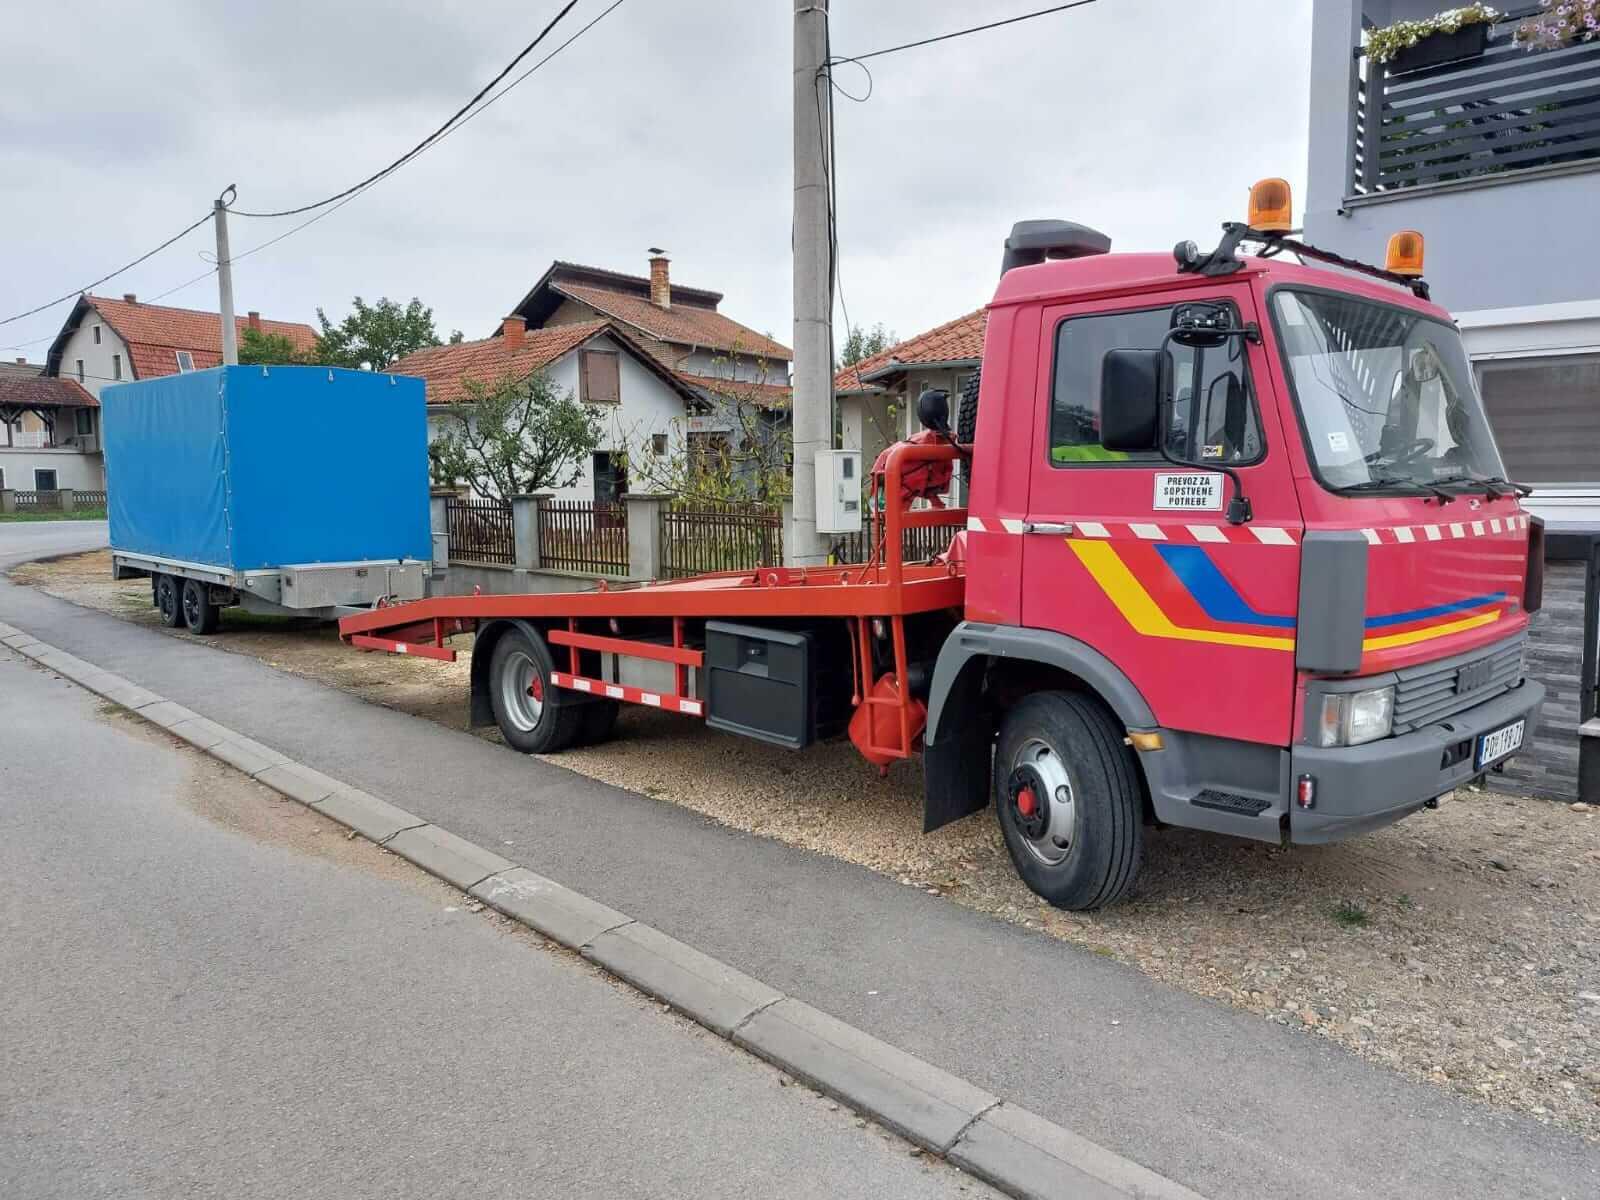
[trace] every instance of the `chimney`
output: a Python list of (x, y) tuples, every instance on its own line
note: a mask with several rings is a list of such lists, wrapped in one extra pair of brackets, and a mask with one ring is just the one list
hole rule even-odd
[(130, 304), (137, 304), (138, 302), (136, 293), (124, 293), (123, 296), (124, 301)]
[(663, 309), (671, 309), (669, 267), (669, 260), (664, 250), (652, 246), (649, 250), (650, 282), (650, 295), (651, 303)]
[(247, 313), (247, 325), (249, 329), (259, 332), (261, 328), (261, 321), (259, 312), (252, 310)]
[(522, 347), (526, 323), (523, 317), (514, 315), (505, 317), (502, 322), (501, 332), (507, 348), (513, 351)]

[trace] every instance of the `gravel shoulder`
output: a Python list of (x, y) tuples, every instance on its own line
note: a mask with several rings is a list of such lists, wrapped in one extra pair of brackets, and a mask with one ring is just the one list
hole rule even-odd
[[(1134, 966), (1151, 977), (1339, 1043), (1370, 1060), (1501, 1109), (1518, 1111), (1600, 1141), (1600, 813), (1548, 801), (1468, 789), (1390, 829), (1339, 846), (1283, 848), (1179, 830), (1153, 831), (1136, 895), (1108, 913), (1066, 914), (1044, 906), (1016, 879), (993, 820), (983, 815), (922, 836), (920, 765), (900, 764), (884, 779), (836, 745), (797, 754), (717, 733), (670, 714), (629, 708), (612, 743), (557, 756), (568, 769), (696, 811), (727, 825), (865, 866), (960, 904), (1053, 934)], [(229, 613), (218, 636), (201, 640), (411, 714), (464, 729), (468, 680), (467, 655), (453, 665), (350, 651), (327, 626)], [(112, 582), (106, 551), (14, 568), (12, 580), (140, 624), (157, 625), (145, 581)], [(772, 780), (771, 788), (751, 789), (750, 779)]]

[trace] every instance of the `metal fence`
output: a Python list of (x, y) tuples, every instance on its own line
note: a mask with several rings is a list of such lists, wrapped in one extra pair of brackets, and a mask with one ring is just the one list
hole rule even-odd
[(1600, 158), (1600, 40), (1575, 42), (1558, 49), (1528, 51), (1513, 41), (1519, 22), (1542, 11), (1537, 5), (1513, 9), (1492, 28), (1485, 51), (1478, 56), (1406, 72), (1364, 58), (1353, 102), (1352, 190), (1358, 195)]
[(546, 568), (625, 576), (629, 570), (629, 548), (626, 509), (623, 503), (546, 500), (538, 505), (540, 563)]
[(676, 578), (708, 572), (747, 569), (783, 563), (781, 509), (753, 504), (723, 503), (678, 500), (664, 505), (660, 512), (660, 527), (663, 577)]
[(75, 500), (75, 508), (79, 510), (88, 509), (106, 509), (108, 501), (106, 491), (90, 491), (78, 490), (74, 492)]
[[(905, 528), (902, 532), (902, 559), (906, 562), (924, 562), (944, 553), (955, 534), (965, 528), (964, 524), (954, 523), (930, 526)], [(833, 536), (830, 540), (830, 553), (837, 563), (859, 563), (867, 560), (871, 547), (870, 523), (860, 532)]]
[(453, 496), (445, 498), (450, 558), (454, 560), (504, 565), (515, 565), (515, 539), (511, 505), (496, 500), (473, 500)]

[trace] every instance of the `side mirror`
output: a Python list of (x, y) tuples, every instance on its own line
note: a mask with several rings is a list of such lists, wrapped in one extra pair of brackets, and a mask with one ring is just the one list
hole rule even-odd
[(919, 423), (926, 429), (943, 434), (949, 434), (949, 395), (945, 390), (926, 389), (918, 395), (916, 410)]
[(1102, 363), (1100, 418), (1101, 444), (1107, 450), (1127, 452), (1149, 451), (1157, 447), (1158, 441), (1163, 361), (1166, 353), (1162, 350), (1112, 349), (1105, 354)]

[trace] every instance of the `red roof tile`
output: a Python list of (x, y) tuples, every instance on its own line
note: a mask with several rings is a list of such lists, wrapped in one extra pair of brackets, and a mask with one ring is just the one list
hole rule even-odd
[[(135, 378), (150, 378), (178, 374), (177, 350), (189, 350), (196, 370), (222, 365), (220, 314), (90, 295), (84, 298), (127, 344)], [(263, 333), (286, 336), (297, 351), (312, 351), (318, 335), (310, 325), (261, 318), (260, 327)], [(235, 317), (239, 338), (249, 325), (248, 317)]]
[(7, 409), (57, 408), (70, 406), (87, 407), (99, 407), (99, 401), (75, 380), (43, 376), (23, 377), (12, 376), (0, 376), (0, 410)]
[(925, 364), (981, 359), (987, 320), (987, 310), (978, 310), (899, 343), (879, 353), (839, 371), (833, 380), (836, 391), (857, 391), (870, 389), (872, 385), (861, 378), (891, 365), (910, 367)]
[(512, 348), (503, 337), (431, 347), (407, 355), (386, 368), (390, 373), (422, 377), (426, 382), (428, 404), (454, 403), (467, 398), (467, 380), (489, 385), (509, 375), (520, 379), (551, 363), (609, 327), (609, 322), (597, 321), (525, 331), (520, 346)]
[(720, 396), (743, 400), (767, 408), (786, 408), (792, 404), (793, 389), (786, 384), (730, 380), (722, 377), (712, 377), (679, 371), (674, 373), (680, 380), (692, 387), (705, 390)]
[(680, 345), (691, 345), (784, 361), (792, 359), (793, 353), (789, 348), (709, 308), (682, 304), (663, 309), (645, 298), (614, 290), (558, 279), (549, 284), (553, 291), (573, 299), (659, 340)]

